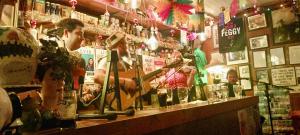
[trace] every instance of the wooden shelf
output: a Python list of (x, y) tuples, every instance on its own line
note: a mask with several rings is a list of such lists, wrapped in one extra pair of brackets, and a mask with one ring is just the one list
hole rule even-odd
[[(104, 2), (100, 0), (91, 0), (88, 2), (85, 0), (77, 0), (78, 2), (77, 7), (76, 5), (76, 10), (93, 15), (97, 16), (101, 15), (106, 12), (106, 6), (109, 13), (115, 17), (122, 20), (125, 20), (125, 18), (130, 22), (134, 22), (135, 17), (132, 15), (131, 15), (129, 11), (116, 7), (112, 5), (107, 4)], [(157, 21), (153, 21), (149, 19), (146, 19), (140, 22), (142, 26), (146, 27), (150, 27), (153, 25), (157, 26), (160, 31), (175, 30), (175, 36), (179, 36), (180, 34), (180, 30), (176, 28), (169, 25), (166, 25), (161, 22)], [(69, 0), (48, 0), (51, 2), (58, 3), (64, 5), (70, 5), (68, 1)], [(127, 14), (127, 19), (126, 17)]]

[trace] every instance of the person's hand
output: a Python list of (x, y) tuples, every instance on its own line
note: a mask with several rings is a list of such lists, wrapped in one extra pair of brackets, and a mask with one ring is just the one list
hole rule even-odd
[(195, 75), (196, 73), (196, 69), (192, 69), (190, 73), (190, 75)]

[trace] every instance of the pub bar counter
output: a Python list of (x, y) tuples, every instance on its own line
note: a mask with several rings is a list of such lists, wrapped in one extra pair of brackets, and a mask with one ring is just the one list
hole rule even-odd
[(63, 128), (42, 131), (38, 134), (64, 134), (68, 135), (75, 134), (105, 134), (109, 135), (124, 134), (151, 134), (155, 135), (162, 134), (176, 134), (180, 135), (187, 134), (220, 135), (237, 135), (242, 134), (241, 132), (248, 134), (257, 134), (259, 131), (259, 116), (257, 107), (259, 100), (257, 96), (251, 97), (243, 97), (239, 99), (234, 98), (227, 101), (210, 104), (206, 102), (193, 102), (186, 104), (175, 105), (165, 108), (146, 109), (141, 111), (137, 111), (135, 115), (130, 117), (126, 116), (119, 116), (116, 120), (110, 121), (97, 119), (89, 120), (81, 120), (76, 122), (76, 128), (62, 129)]

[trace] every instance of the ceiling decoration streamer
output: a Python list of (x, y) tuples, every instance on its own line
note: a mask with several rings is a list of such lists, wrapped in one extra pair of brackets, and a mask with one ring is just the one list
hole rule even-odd
[(192, 12), (190, 10), (194, 8), (191, 4), (194, 2), (191, 0), (160, 0), (159, 3), (160, 3), (158, 6), (159, 16), (161, 17), (162, 21), (166, 21), (166, 24), (173, 24), (174, 21), (180, 21), (180, 22), (185, 20), (188, 19), (188, 15), (192, 14)]

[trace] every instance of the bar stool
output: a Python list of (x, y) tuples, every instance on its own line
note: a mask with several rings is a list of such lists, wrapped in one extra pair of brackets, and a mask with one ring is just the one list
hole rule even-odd
[(299, 91), (298, 93), (291, 92), (289, 95), (290, 99), (291, 109), (290, 116), (292, 120), (292, 125), (294, 129), (294, 134), (296, 135), (300, 135), (300, 95)]

